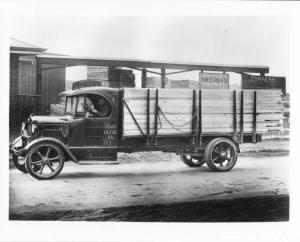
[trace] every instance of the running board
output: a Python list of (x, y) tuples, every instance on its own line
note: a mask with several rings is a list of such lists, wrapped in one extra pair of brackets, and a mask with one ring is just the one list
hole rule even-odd
[(85, 160), (83, 161), (79, 161), (79, 164), (82, 165), (117, 165), (120, 163), (116, 161), (101, 161), (89, 160)]

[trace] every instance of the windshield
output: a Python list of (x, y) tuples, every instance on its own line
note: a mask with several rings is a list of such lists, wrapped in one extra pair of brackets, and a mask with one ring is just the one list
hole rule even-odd
[(71, 114), (69, 113), (74, 114), (75, 112), (78, 100), (78, 97), (74, 96), (76, 97), (67, 97), (66, 102), (65, 112)]
[(86, 94), (88, 95), (77, 96), (67, 97), (66, 101), (65, 112), (67, 114), (76, 115), (81, 117), (83, 116), (88, 117), (105, 118), (110, 116), (112, 109), (111, 104), (104, 96), (100, 95), (90, 94)]

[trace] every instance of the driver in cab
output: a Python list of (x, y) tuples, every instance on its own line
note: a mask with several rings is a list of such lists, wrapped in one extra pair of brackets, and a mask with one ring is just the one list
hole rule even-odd
[(85, 110), (87, 110), (86, 114), (86, 118), (91, 117), (105, 117), (109, 116), (110, 112), (110, 106), (108, 102), (107, 102), (105, 98), (100, 97), (95, 106), (90, 102), (85, 104)]

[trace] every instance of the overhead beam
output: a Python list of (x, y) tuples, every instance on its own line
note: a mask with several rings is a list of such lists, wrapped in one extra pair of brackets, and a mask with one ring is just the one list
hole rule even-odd
[(184, 70), (172, 72), (166, 73), (166, 75), (169, 75), (181, 73), (193, 71), (196, 71), (193, 69), (189, 69), (191, 70)]
[(144, 60), (124, 59), (114, 59), (92, 58), (65, 56), (38, 55), (38, 60), (39, 58), (41, 64), (74, 65), (99, 66), (123, 67), (134, 68), (153, 68), (176, 69), (178, 70), (183, 69), (188, 69), (209, 71), (228, 72), (235, 72), (258, 73), (269, 73), (269, 66), (257, 66), (235, 65), (212, 64), (200, 63), (185, 63), (183, 62), (179, 63), (171, 62), (149, 61)]
[(235, 72), (235, 73), (243, 75), (250, 75), (244, 72)]
[(78, 66), (76, 65), (62, 65), (64, 66), (59, 66), (47, 67), (41, 68), (41, 71), (46, 70), (51, 70), (65, 68), (73, 66)]
[(145, 70), (147, 72), (159, 75), (161, 75), (161, 73), (159, 72), (152, 71), (148, 70), (145, 68), (129, 67), (132, 69), (138, 70), (141, 71)]

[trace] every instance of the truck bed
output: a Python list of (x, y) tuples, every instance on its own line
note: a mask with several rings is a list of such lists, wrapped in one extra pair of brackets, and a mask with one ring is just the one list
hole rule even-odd
[(156, 89), (134, 88), (136, 89), (124, 88), (123, 117), (123, 136), (139, 136), (147, 133), (148, 124), (147, 120), (149, 117), (149, 134), (158, 133), (155, 135), (167, 135), (190, 134), (194, 131), (199, 131), (200, 127), (203, 134), (220, 133), (235, 133), (233, 132), (253, 133), (254, 129), (256, 133), (262, 133), (271, 130), (278, 130), (282, 128), (283, 110), (283, 105), (281, 101), (282, 90), (210, 90), (172, 89)]

